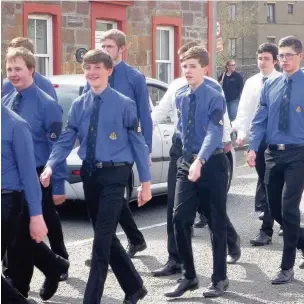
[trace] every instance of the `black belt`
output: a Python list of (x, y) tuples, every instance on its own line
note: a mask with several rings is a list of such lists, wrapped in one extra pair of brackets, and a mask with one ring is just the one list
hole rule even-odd
[(15, 192), (16, 192), (18, 191), (8, 190), (2, 189), (1, 192), (1, 194), (5, 195), (12, 194)]
[[(111, 162), (96, 162), (95, 166), (97, 167), (95, 168), (101, 169), (99, 168), (112, 167), (119, 167), (128, 165), (132, 165), (130, 163), (126, 162), (113, 162), (109, 161)], [(87, 164), (87, 162), (84, 162), (84, 164)]]
[[(211, 154), (213, 155), (217, 155), (222, 153), (225, 151), (222, 149), (217, 149)], [(193, 160), (195, 160), (196, 159), (198, 154), (193, 154)]]
[(300, 147), (304, 147), (304, 144), (270, 144), (267, 146), (270, 151), (282, 151), (291, 149)]

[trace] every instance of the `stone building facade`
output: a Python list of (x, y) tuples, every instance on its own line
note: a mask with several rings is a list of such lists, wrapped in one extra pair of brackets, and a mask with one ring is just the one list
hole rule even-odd
[(2, 39), (1, 43), (2, 53), (2, 67), (8, 42), (15, 37), (24, 36), (32, 38), (36, 44), (36, 48), (41, 50), (36, 54), (39, 58), (39, 68), (42, 73), (50, 75), (55, 74), (68, 74), (81, 73), (81, 65), (76, 61), (75, 54), (77, 49), (81, 48), (90, 49), (95, 47), (98, 42), (98, 36), (101, 31), (114, 27), (123, 30), (127, 35), (127, 51), (124, 57), (128, 63), (138, 68), (147, 76), (154, 77), (169, 81), (180, 74), (179, 61), (176, 52), (182, 43), (195, 39), (200, 39), (208, 43), (208, 1), (203, 0), (189, 1), (87, 1), (1, 1), (2, 17), (1, 23)]

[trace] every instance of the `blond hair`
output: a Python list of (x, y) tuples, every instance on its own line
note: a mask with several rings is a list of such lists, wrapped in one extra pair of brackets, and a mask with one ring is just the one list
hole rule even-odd
[(15, 48), (9, 48), (7, 53), (6, 56), (6, 62), (10, 61), (14, 61), (18, 58), (22, 58), (24, 61), (28, 69), (35, 69), (36, 62), (33, 53), (31, 52), (27, 49), (23, 47), (17, 47)]
[(126, 34), (121, 31), (117, 29), (112, 29), (103, 33), (101, 37), (101, 42), (107, 39), (109, 39), (113, 40), (117, 44), (118, 48), (122, 48), (121, 47), (126, 45)]
[(22, 47), (28, 50), (34, 54), (35, 52), (33, 43), (29, 38), (23, 37), (17, 37), (10, 41), (8, 48), (13, 48)]

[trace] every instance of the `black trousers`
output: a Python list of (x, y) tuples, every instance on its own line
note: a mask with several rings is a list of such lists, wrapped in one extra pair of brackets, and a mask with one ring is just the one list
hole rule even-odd
[(134, 245), (139, 245), (145, 242), (145, 241), (144, 237), (142, 233), (138, 228), (136, 224), (128, 203), (126, 199), (123, 199), (123, 203), (120, 217), (119, 222), (128, 239), (129, 242)]
[(52, 250), (44, 243), (36, 243), (31, 237), (29, 231), (30, 218), (29, 216), (27, 204), (24, 204), (16, 236), (15, 241), (12, 245), (8, 247), (8, 259), (9, 277), (12, 279), (13, 285), (23, 295), (27, 298), (30, 287), (30, 283), (33, 275), (34, 265), (48, 278), (58, 278), (62, 273), (62, 268), (60, 262)]
[(273, 231), (274, 220), (270, 212), (269, 205), (267, 201), (266, 191), (266, 187), (264, 181), (266, 167), (265, 160), (265, 152), (267, 148), (267, 145), (264, 139), (260, 146), (256, 155), (256, 170), (258, 175), (258, 179), (255, 198), (255, 211), (264, 212), (264, 218), (262, 222), (262, 225), (260, 230), (264, 232), (268, 236), (272, 237)]
[[(173, 213), (175, 194), (176, 185), (177, 165), (177, 161), (182, 155), (182, 145), (181, 140), (173, 136), (172, 141), (172, 145), (170, 151), (170, 158), (168, 174), (168, 185), (167, 208), (167, 237), (168, 235), (167, 244), (167, 248), (169, 256), (169, 260), (173, 260), (177, 262), (177, 263), (181, 263), (177, 249), (173, 225)], [(228, 253), (233, 254), (238, 249), (236, 244), (238, 237), (238, 235), (227, 214), (227, 239)], [(203, 215), (203, 205), (202, 201), (198, 206), (198, 212)], [(209, 192), (205, 191), (204, 195), (206, 200), (210, 200)]]
[(104, 290), (104, 285), (108, 271), (108, 266), (110, 265), (119, 283), (125, 294), (132, 295), (138, 291), (142, 286), (143, 282), (141, 278), (116, 235), (116, 230), (123, 204), (124, 190), (127, 184), (131, 170), (131, 166), (109, 167), (98, 169), (90, 175), (86, 171), (85, 164), (81, 169), (81, 176), (83, 183), (85, 198), (88, 210), (93, 226), (94, 234), (92, 262), (83, 302), (85, 304), (99, 304)]
[[(173, 220), (176, 240), (178, 251), (185, 270), (185, 278), (190, 279), (195, 278), (196, 274), (194, 265), (191, 238), (191, 226), (195, 217), (198, 203), (202, 203), (204, 213), (207, 219), (211, 235), (211, 239), (213, 256), (213, 274), (211, 279), (215, 283), (225, 279), (227, 271), (226, 259), (227, 239), (227, 217), (226, 208), (227, 194), (228, 172), (227, 162), (225, 158), (225, 153), (215, 155), (211, 156), (202, 169), (201, 176), (198, 181), (194, 183), (188, 180), (188, 167), (180, 157), (177, 166), (178, 167)], [(208, 199), (205, 199), (206, 190), (210, 193)]]
[[(54, 253), (66, 259), (69, 257), (64, 241), (63, 233), (60, 218), (56, 209), (56, 207), (53, 202), (52, 193), (52, 186), (50, 185), (49, 187), (45, 188), (41, 185), (42, 195), (42, 200), (43, 214), (46, 225), (48, 229), (48, 237), (50, 246)], [(39, 177), (42, 172), (44, 167), (38, 167), (37, 173)]]
[(281, 267), (283, 269), (289, 269), (294, 266), (296, 254), (296, 248), (300, 249), (304, 249), (304, 228), (300, 228), (300, 212), (299, 208), (302, 195), (304, 188), (304, 147), (300, 147), (282, 151), (272, 151), (266, 150), (265, 154), (266, 164), (265, 180), (267, 196), (272, 216), (282, 227), (284, 231), (283, 238), (284, 243)]
[[(24, 201), (23, 193), (18, 192), (14, 192), (11, 194), (2, 194), (1, 197), (1, 261), (6, 253), (7, 248), (13, 244), (17, 233), (23, 207)], [(1, 299), (2, 303), (19, 304), (26, 303), (26, 299), (1, 275)]]

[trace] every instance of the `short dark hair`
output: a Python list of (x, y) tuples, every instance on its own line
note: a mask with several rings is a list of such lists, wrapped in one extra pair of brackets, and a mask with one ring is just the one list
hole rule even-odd
[(287, 36), (282, 38), (281, 38), (278, 44), (279, 48), (286, 47), (291, 47), (297, 54), (302, 53), (303, 49), (303, 45), (301, 41), (297, 38), (293, 36)]
[(180, 56), (186, 52), (191, 48), (195, 46), (204, 46), (203, 42), (199, 40), (196, 40), (189, 42), (180, 47), (177, 53), (179, 54), (177, 55), (181, 55)]
[(197, 59), (202, 67), (204, 67), (208, 65), (209, 63), (209, 54), (207, 50), (202, 46), (200, 45), (198, 45), (191, 48), (181, 56), (181, 62), (184, 62), (185, 60), (192, 59)]
[(82, 66), (84, 66), (86, 64), (92, 64), (103, 63), (106, 69), (112, 69), (114, 64), (113, 60), (110, 55), (106, 52), (100, 49), (92, 49), (94, 50), (89, 50), (83, 57), (83, 61)]
[(277, 60), (278, 52), (278, 48), (276, 44), (272, 43), (262, 43), (257, 50), (257, 55), (266, 52), (272, 54), (273, 60)]
[(25, 48), (34, 54), (35, 53), (34, 46), (33, 42), (28, 38), (24, 37), (17, 37), (10, 41), (8, 48), (14, 48), (21, 47)]

